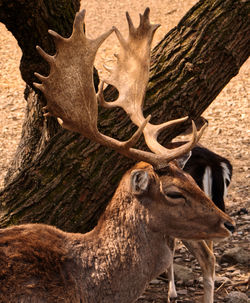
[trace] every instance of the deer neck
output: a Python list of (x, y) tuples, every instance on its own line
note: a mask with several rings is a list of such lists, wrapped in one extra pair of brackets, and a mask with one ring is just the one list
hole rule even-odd
[[(146, 222), (146, 218), (147, 214), (142, 212), (141, 209), (134, 209), (136, 204), (130, 195), (124, 196), (124, 192), (114, 196), (115, 201), (111, 201), (105, 212), (94, 230), (84, 236), (83, 244), (79, 249), (78, 255), (81, 256), (79, 260), (82, 264), (82, 269), (81, 278), (85, 283), (83, 293), (87, 293), (89, 297), (89, 302), (118, 302), (122, 303), (133, 302), (133, 298), (137, 298), (143, 291), (148, 283), (167, 268), (171, 259), (171, 253), (166, 243), (164, 235), (150, 234)], [(115, 207), (117, 200), (121, 200), (116, 204), (120, 207)], [(134, 208), (128, 211), (128, 207)], [(90, 289), (94, 289), (91, 295)]]

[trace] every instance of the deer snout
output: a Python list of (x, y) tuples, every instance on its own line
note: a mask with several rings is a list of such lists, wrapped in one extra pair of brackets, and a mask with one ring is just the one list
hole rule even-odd
[(232, 233), (236, 232), (235, 231), (235, 224), (234, 226), (231, 222), (227, 221), (225, 223), (224, 221), (224, 226)]

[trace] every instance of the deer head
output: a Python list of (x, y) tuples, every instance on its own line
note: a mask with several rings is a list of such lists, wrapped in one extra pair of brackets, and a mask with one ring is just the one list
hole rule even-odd
[[(201, 136), (206, 126), (203, 126), (198, 134), (194, 123), (192, 121), (192, 140), (174, 149), (168, 149), (158, 143), (157, 138), (162, 130), (168, 127), (187, 120), (187, 117), (155, 125), (149, 123), (150, 117), (144, 118), (142, 110), (144, 98), (149, 76), (150, 56), (150, 47), (155, 32), (159, 25), (152, 25), (149, 20), (149, 8), (140, 16), (140, 25), (135, 28), (129, 14), (126, 14), (129, 30), (129, 36), (126, 41), (117, 28), (113, 28), (93, 41), (88, 39), (83, 31), (85, 12), (84, 10), (77, 14), (75, 18), (71, 38), (64, 38), (50, 30), (49, 32), (54, 38), (57, 50), (55, 56), (50, 56), (39, 47), (36, 48), (40, 54), (50, 65), (50, 73), (48, 78), (36, 73), (35, 74), (42, 84), (34, 83), (34, 86), (41, 90), (47, 98), (46, 115), (56, 116), (63, 127), (79, 133), (88, 138), (113, 149), (126, 156), (134, 159), (147, 162), (135, 167), (129, 176), (130, 188), (138, 199), (145, 201), (153, 200), (158, 202), (146, 204), (152, 229), (160, 227), (174, 237), (194, 239), (195, 238), (224, 237), (230, 234), (224, 223), (232, 222), (230, 218), (217, 209), (198, 187), (192, 179), (179, 168), (176, 160), (190, 152)], [(134, 124), (138, 126), (138, 130), (128, 141), (122, 142), (102, 134), (97, 130), (98, 108), (98, 103), (102, 106), (111, 108), (117, 106), (122, 107), (129, 116)], [(93, 66), (96, 53), (101, 44), (114, 31), (120, 43), (121, 50), (117, 58), (117, 64), (112, 68), (107, 68), (110, 73), (110, 77), (101, 83), (98, 94), (95, 93), (93, 82)], [(104, 82), (115, 86), (119, 92), (119, 98), (113, 102), (106, 102), (103, 95)], [(151, 152), (141, 150), (133, 148), (142, 133)], [(190, 224), (190, 231), (187, 230), (187, 224)], [(165, 211), (158, 211), (163, 207)], [(192, 230), (193, 224), (197, 227)], [(209, 219), (209, 223), (203, 223)]]
[(174, 162), (170, 162), (164, 169), (156, 170), (150, 164), (143, 162), (139, 162), (124, 175), (111, 202), (108, 206), (104, 214), (105, 219), (111, 217), (114, 221), (114, 210), (119, 210), (121, 213), (126, 212), (126, 216), (122, 215), (122, 217), (126, 217), (128, 222), (123, 221), (123, 224), (127, 225), (134, 220), (135, 213), (137, 222), (141, 219), (147, 222), (147, 228), (151, 233), (171, 236), (183, 239), (201, 240), (202, 239), (221, 239), (229, 236), (233, 230), (233, 221), (212, 202), (197, 185), (191, 176), (181, 170)]

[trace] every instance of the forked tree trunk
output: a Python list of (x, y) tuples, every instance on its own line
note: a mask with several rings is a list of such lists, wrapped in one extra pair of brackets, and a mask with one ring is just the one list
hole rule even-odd
[[(45, 122), (41, 114), (42, 97), (31, 89), (34, 70), (43, 73), (49, 69), (34, 51), (36, 43), (53, 54), (53, 45), (47, 34), (48, 26), (65, 37), (70, 34), (74, 13), (79, 7), (79, 1), (40, 1), (38, 6), (37, 1), (8, 0), (0, 0), (0, 19), (15, 36), (23, 52), (21, 71), (23, 78), (29, 86), (26, 92), (28, 107), (27, 114), (23, 129), (23, 135), (17, 153), (6, 180), (6, 186), (0, 194), (0, 226), (29, 222), (43, 222), (55, 225), (69, 231), (85, 231), (93, 227), (112, 195), (122, 175), (133, 162), (76, 134), (60, 129), (55, 121), (51, 119)], [(249, 12), (249, 2), (230, 0), (202, 0), (191, 9), (175, 28), (170, 31), (152, 52), (152, 66), (144, 110), (146, 117), (150, 112), (153, 116), (152, 122), (157, 124), (164, 121), (188, 115), (193, 119), (199, 117), (227, 83), (238, 73), (240, 67), (249, 56), (250, 25), (248, 16)], [(123, 140), (130, 137), (135, 128), (119, 109), (112, 111), (101, 109), (99, 115), (99, 128), (101, 132)], [(161, 142), (166, 143), (185, 129), (186, 125), (165, 131), (161, 136)], [(113, 88), (106, 90), (107, 98), (113, 99), (115, 95)], [(143, 147), (143, 139), (137, 145)]]

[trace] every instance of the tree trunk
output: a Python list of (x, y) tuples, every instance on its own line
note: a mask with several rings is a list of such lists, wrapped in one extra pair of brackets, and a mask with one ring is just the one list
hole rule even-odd
[[(0, 19), (14, 35), (23, 51), (23, 56), (20, 68), (23, 78), (29, 86), (26, 96), (28, 103), (27, 115), (23, 129), (23, 134), (19, 148), (8, 177), (6, 186), (0, 194), (0, 227), (27, 222), (43, 222), (57, 226), (69, 231), (79, 231), (84, 232), (92, 228), (113, 194), (122, 175), (131, 166), (133, 162), (76, 134), (60, 129), (53, 119), (44, 121), (41, 112), (42, 96), (32, 91), (33, 72), (37, 71), (43, 74), (48, 69), (33, 50), (38, 43), (47, 51), (54, 53), (53, 46), (47, 35), (47, 26), (65, 36), (70, 35), (74, 12), (79, 8), (79, 1), (40, 1), (39, 9), (32, 1), (14, 1), (0, 0)], [(170, 31), (152, 52), (152, 63), (144, 110), (145, 115), (152, 114), (152, 123), (158, 124), (164, 121), (188, 115), (193, 119), (197, 119), (224, 87), (238, 72), (240, 67), (249, 56), (249, 48), (250, 27), (248, 15), (250, 6), (246, 1), (224, 0), (204, 0), (198, 2), (186, 15), (177, 26)], [(111, 110), (101, 109), (99, 115), (99, 131), (124, 141), (136, 130), (121, 110)], [(184, 124), (161, 133), (160, 140), (164, 145), (185, 129), (188, 124)], [(106, 91), (106, 99), (115, 98), (115, 90), (109, 87)], [(20, 22), (13, 22), (19, 15), (23, 17), (22, 11), (26, 11), (24, 25)], [(143, 148), (144, 144), (142, 139), (137, 147)]]

